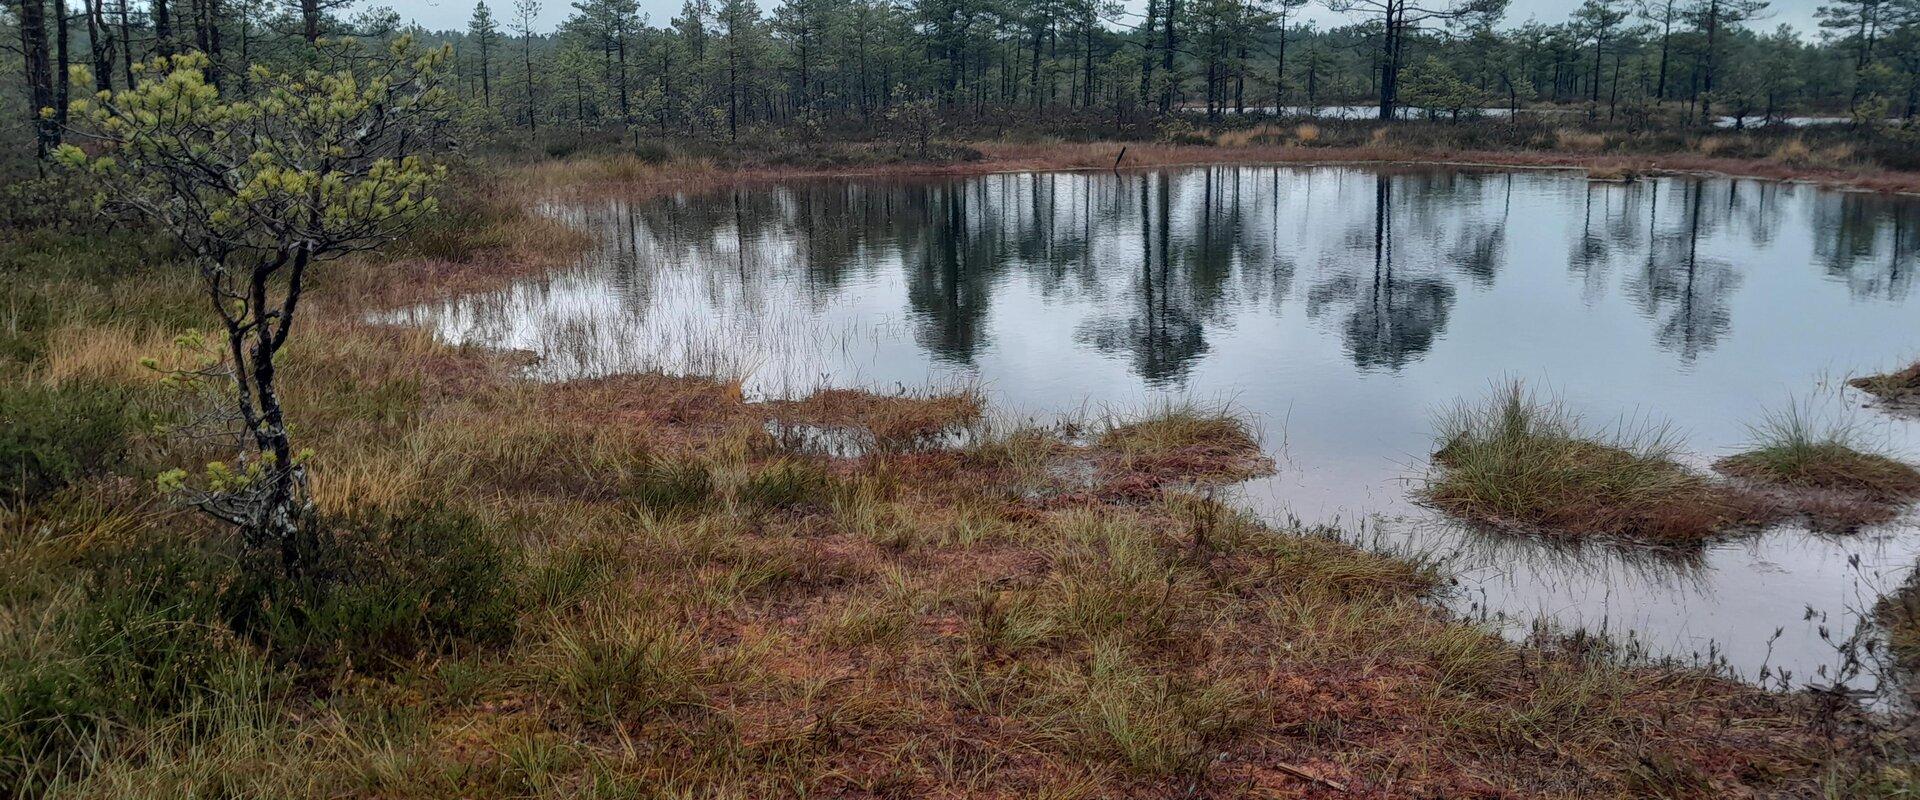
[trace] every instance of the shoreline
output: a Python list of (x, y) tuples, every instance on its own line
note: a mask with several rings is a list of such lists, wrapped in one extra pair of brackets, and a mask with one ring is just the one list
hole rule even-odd
[[(609, 189), (662, 189), (687, 185), (737, 186), (791, 180), (925, 177), (930, 178), (1053, 172), (1117, 172), (1207, 166), (1388, 166), (1589, 173), (1596, 180), (1619, 182), (1639, 176), (1694, 176), (1766, 181), (1905, 196), (1920, 196), (1920, 172), (1803, 167), (1762, 159), (1739, 159), (1696, 154), (1598, 154), (1540, 150), (1434, 150), (1396, 146), (1322, 147), (1287, 145), (1210, 146), (1115, 141), (1088, 143), (1019, 144), (1002, 142), (967, 142), (983, 156), (979, 160), (936, 163), (853, 164), (835, 168), (771, 165), (718, 166), (700, 162), (639, 163), (603, 175)], [(534, 163), (517, 168), (537, 174), (550, 170), (573, 172), (583, 165), (617, 165), (625, 157), (616, 155)]]

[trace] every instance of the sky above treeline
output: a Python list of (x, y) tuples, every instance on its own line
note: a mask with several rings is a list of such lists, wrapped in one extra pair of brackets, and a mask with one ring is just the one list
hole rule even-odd
[[(403, 18), (412, 20), (431, 30), (463, 29), (472, 13), (473, 0), (390, 0), (390, 4)], [(1791, 24), (1804, 38), (1818, 35), (1813, 12), (1822, 0), (1772, 0), (1765, 18), (1751, 22), (1753, 27), (1769, 31), (1781, 24)], [(1564, 22), (1582, 0), (1511, 0), (1505, 22), (1510, 25), (1517, 25), (1531, 18), (1546, 23)], [(680, 10), (683, 0), (639, 0), (640, 9), (654, 26), (664, 25)], [(545, 28), (552, 29), (571, 13), (571, 0), (542, 0), (541, 20)], [(1345, 24), (1356, 18), (1330, 12), (1323, 5), (1312, 4), (1305, 16), (1322, 27)], [(503, 23), (512, 12), (513, 0), (491, 0), (490, 4)], [(1145, 0), (1126, 0), (1127, 20), (1136, 23), (1146, 4)], [(762, 9), (769, 11), (779, 0), (761, 0)]]

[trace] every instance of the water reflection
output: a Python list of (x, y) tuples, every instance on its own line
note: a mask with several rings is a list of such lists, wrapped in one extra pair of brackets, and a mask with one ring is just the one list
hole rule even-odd
[[(1910, 520), (1854, 537), (1829, 538), (1789, 529), (1682, 555), (1487, 534), (1437, 520), (1407, 498), (1431, 448), (1434, 411), (1510, 375), (1546, 384), (1595, 421), (1651, 414), (1683, 431), (1703, 461), (1744, 443), (1747, 422), (1843, 369), (1885, 367), (1920, 350), (1911, 282), (1920, 243), (1920, 208), (1905, 200), (1792, 185), (1699, 178), (1597, 184), (1563, 174), (1324, 168), (1216, 167), (1144, 173), (996, 175), (954, 180), (820, 182), (633, 201), (619, 198), (556, 207), (553, 212), (602, 236), (603, 246), (571, 271), (409, 313), (453, 339), (536, 351), (545, 378), (650, 369), (737, 374), (754, 397), (802, 392), (823, 384), (886, 387), (960, 381), (983, 383), (1000, 409), (1047, 415), (1093, 403), (1133, 405), (1170, 393), (1229, 397), (1267, 426), (1280, 473), (1242, 487), (1248, 504), (1275, 519), (1346, 520), (1357, 542), (1448, 557), (1471, 612), (1505, 620), (1547, 619), (1628, 634), (1657, 653), (1713, 652), (1750, 677), (1763, 665), (1810, 676), (1833, 658), (1818, 625), (1843, 638), (1874, 596), (1860, 576), (1870, 570), (1892, 586), (1920, 554), (1920, 532)], [(1920, 430), (1891, 421), (1876, 431), (1893, 451), (1920, 458)]]
[[(1374, 172), (1216, 167), (1190, 171), (1108, 176), (1029, 174), (944, 182), (871, 184), (825, 183), (642, 203), (613, 202), (578, 212), (579, 221), (609, 233), (599, 260), (631, 308), (646, 308), (661, 264), (725, 265), (710, 293), (741, 312), (794, 301), (822, 308), (890, 263), (902, 266), (914, 339), (936, 359), (966, 366), (995, 344), (990, 320), (995, 296), (1015, 274), (1042, 297), (1103, 306), (1074, 333), (1076, 343), (1125, 359), (1148, 386), (1177, 386), (1208, 348), (1208, 330), (1250, 306), (1276, 306), (1296, 288), (1302, 262), (1316, 265), (1304, 281), (1305, 313), (1337, 330), (1349, 359), (1359, 369), (1398, 371), (1425, 356), (1446, 333), (1459, 291), (1489, 289), (1511, 262), (1514, 227), (1536, 224), (1541, 208), (1514, 209), (1516, 183), (1537, 189), (1543, 176), (1457, 172)], [(1908, 295), (1920, 233), (1909, 203), (1873, 195), (1820, 193), (1777, 184), (1689, 178), (1620, 185), (1576, 183), (1580, 227), (1563, 257), (1590, 305), (1611, 290), (1633, 300), (1657, 344), (1686, 363), (1713, 349), (1735, 324), (1727, 300), (1742, 284), (1739, 253), (1770, 249), (1785, 217), (1807, 212), (1815, 260), (1855, 297), (1901, 301)]]

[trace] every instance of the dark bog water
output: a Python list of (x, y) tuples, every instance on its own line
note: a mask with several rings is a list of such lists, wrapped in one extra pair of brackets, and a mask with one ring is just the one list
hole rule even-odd
[(1879, 593), (1896, 587), (1920, 553), (1915, 518), (1839, 538), (1785, 526), (1684, 557), (1604, 544), (1579, 547), (1477, 532), (1435, 518), (1408, 498), (1433, 446), (1435, 412), (1513, 377), (1560, 396), (1593, 424), (1642, 418), (1673, 423), (1702, 463), (1740, 449), (1749, 423), (1794, 401), (1823, 415), (1853, 415), (1881, 445), (1910, 459), (1920, 456), (1920, 427), (1857, 408), (1863, 399), (1840, 384), (1847, 373), (1895, 366), (1920, 353), (1920, 305), (1912, 297), (1920, 208), (1902, 200), (1764, 182), (1674, 178), (1618, 186), (1557, 174), (1308, 168), (1222, 167), (1154, 173), (1001, 175), (931, 182), (825, 182), (638, 201), (606, 200), (554, 210), (602, 236), (603, 246), (572, 271), (411, 313), (454, 339), (538, 351), (544, 375), (557, 378), (651, 368), (745, 374), (750, 392), (774, 395), (833, 385), (887, 388), (978, 381), (999, 408), (1044, 417), (1088, 407), (1140, 408), (1162, 394), (1231, 401), (1260, 420), (1281, 471), (1244, 487), (1245, 501), (1270, 518), (1336, 523), (1362, 544), (1448, 556), (1461, 581), (1456, 607), (1523, 632), (1537, 618), (1632, 639), (1655, 654), (1720, 659), (1746, 678), (1785, 668), (1795, 684), (1817, 680), (1843, 639)]

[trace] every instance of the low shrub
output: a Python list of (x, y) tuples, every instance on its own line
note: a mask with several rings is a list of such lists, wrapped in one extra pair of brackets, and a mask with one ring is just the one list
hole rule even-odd
[(162, 534), (147, 543), (110, 553), (94, 554), (72, 593), (31, 626), (10, 627), (5, 647), (0, 649), (0, 785), (26, 787), (73, 767), (71, 756), (102, 729), (158, 719), (196, 703), (223, 685), (222, 674), (271, 671), (226, 624), (234, 562), (229, 556), (184, 537)]
[(0, 384), (0, 499), (27, 500), (39, 498), (86, 475), (103, 472), (121, 463), (128, 455), (130, 437), (137, 422), (127, 390), (100, 384), (77, 382), (54, 386), (22, 382)]
[(514, 557), (470, 515), (438, 505), (394, 510), (376, 509), (345, 517), (325, 518), (313, 522), (312, 555), (299, 575), (252, 587), (259, 598), (257, 606), (241, 609), (235, 625), (286, 658), (310, 668), (354, 667), (377, 670), (423, 653), (453, 651), (464, 645), (502, 644), (511, 635), (516, 614)]

